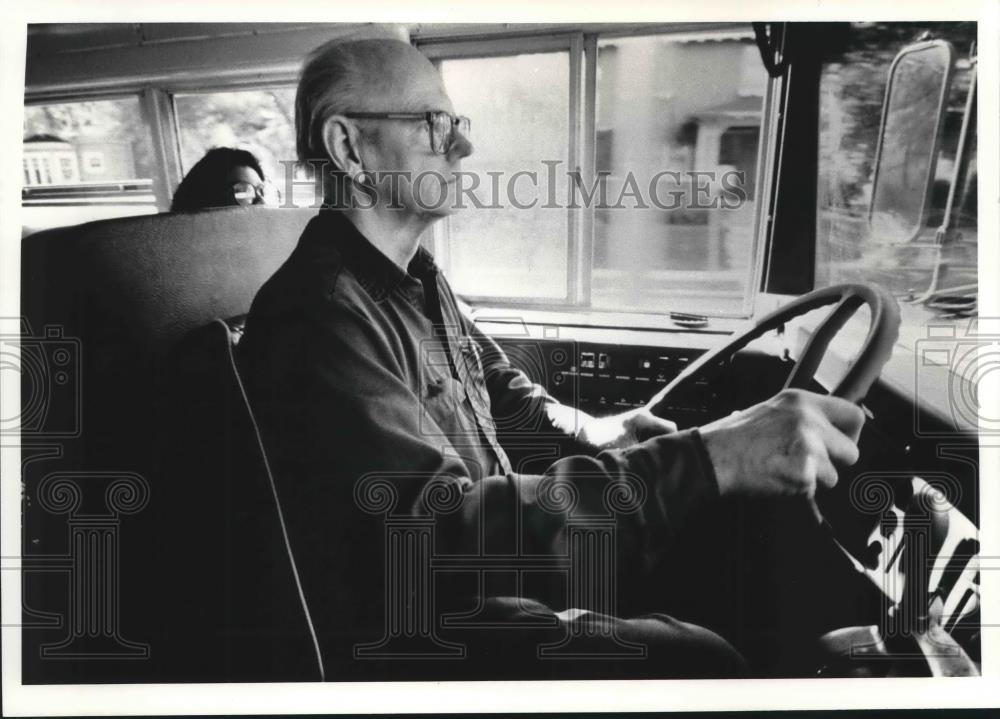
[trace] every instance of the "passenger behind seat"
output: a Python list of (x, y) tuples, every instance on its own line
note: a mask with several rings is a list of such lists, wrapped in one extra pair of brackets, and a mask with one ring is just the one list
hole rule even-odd
[(172, 212), (185, 212), (215, 207), (265, 204), (265, 175), (257, 158), (249, 151), (225, 147), (218, 147), (210, 150), (193, 166), (177, 188), (171, 207)]

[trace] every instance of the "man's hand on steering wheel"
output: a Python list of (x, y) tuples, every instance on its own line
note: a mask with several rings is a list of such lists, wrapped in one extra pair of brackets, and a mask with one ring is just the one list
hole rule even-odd
[(813, 497), (819, 485), (829, 488), (836, 484), (838, 476), (836, 466), (853, 465), (859, 458), (857, 442), (865, 418), (862, 410), (854, 403), (844, 399), (798, 390), (784, 390), (768, 400), (704, 426), (700, 431), (712, 462), (722, 495), (732, 494), (756, 496), (798, 496)]
[(641, 407), (612, 416), (595, 418), (579, 413), (579, 417), (585, 417), (576, 436), (578, 441), (597, 450), (628, 447), (636, 443), (652, 437), (677, 431), (677, 425), (672, 421), (654, 416), (647, 408)]
[[(813, 498), (818, 487), (836, 484), (836, 464), (847, 465), (858, 461), (857, 439), (863, 422), (863, 411), (854, 405), (863, 399), (889, 357), (898, 337), (899, 313), (897, 302), (887, 291), (876, 286), (845, 284), (820, 289), (802, 296), (761, 319), (754, 327), (716, 350), (705, 353), (652, 398), (645, 407), (656, 417), (670, 409), (674, 395), (682, 395), (706, 373), (710, 374), (749, 343), (801, 315), (832, 304), (830, 313), (815, 327), (787, 379), (784, 390), (767, 401), (701, 428), (717, 473), (721, 493), (803, 495), (818, 524), (825, 521)], [(868, 332), (847, 371), (827, 397), (803, 391), (810, 386), (833, 338), (861, 306), (867, 306), (871, 317)]]

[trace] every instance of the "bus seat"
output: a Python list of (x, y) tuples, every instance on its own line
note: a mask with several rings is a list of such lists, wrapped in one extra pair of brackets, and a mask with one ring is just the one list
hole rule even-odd
[[(180, 418), (193, 416), (190, 407), (179, 416), (178, 401), (191, 399), (204, 411), (202, 440), (210, 444), (225, 421), (208, 424), (211, 417), (239, 417), (226, 400), (228, 375), (203, 374), (200, 380), (177, 363), (186, 352), (188, 334), (218, 318), (246, 314), (257, 290), (288, 256), (315, 209), (237, 208), (122, 218), (39, 232), (22, 240), (22, 331), (35, 339), (22, 339), (22, 358), (28, 345), (58, 344), (73, 356), (63, 367), (55, 367), (49, 352), (41, 371), (64, 374), (56, 381), (39, 382), (34, 372), (22, 372), (22, 410), (33, 409), (33, 426), (22, 430), (22, 447), (58, 443), (59, 454), (23, 465), (25, 542), (42, 556), (66, 552), (70, 518), (45, 509), (36, 496), (44, 479), (57, 473), (76, 476), (93, 488), (80, 511), (103, 511), (100, 476), (125, 472), (139, 477), (148, 486), (149, 502), (137, 515), (120, 517), (118, 603), (122, 638), (150, 646), (149, 660), (40, 661), (38, 648), (62, 641), (67, 623), (24, 631), (24, 682), (142, 681), (175, 675), (166, 669), (161, 628), (171, 625), (163, 618), (164, 575), (161, 562), (189, 532), (204, 555), (213, 541), (204, 528), (226, 520), (206, 508), (220, 506), (202, 497), (226, 499), (217, 468), (226, 468), (228, 435), (220, 433), (215, 456), (202, 455), (197, 471), (178, 466), (177, 458), (198, 458), (192, 450), (205, 444), (181, 448), (177, 428)], [(25, 602), (33, 614), (48, 612), (67, 617), (71, 610), (66, 589), (53, 588), (50, 579), (25, 574)], [(176, 581), (202, 599), (210, 595), (197, 582), (201, 567), (185, 568)], [(233, 652), (229, 674), (240, 675), (237, 652)], [(187, 661), (198, 656), (199, 642), (193, 639)], [(311, 649), (305, 633), (307, 658)]]
[[(87, 464), (119, 464), (127, 457), (130, 464), (148, 465), (149, 420), (155, 413), (164, 375), (163, 359), (170, 346), (189, 331), (219, 317), (231, 317), (247, 312), (257, 290), (288, 256), (314, 209), (236, 208), (121, 218), (44, 231), (22, 241), (22, 292), (21, 313), (32, 333), (48, 342), (55, 338), (71, 343), (78, 356), (69, 367), (74, 392), (52, 392), (51, 402), (76, 403), (73, 407), (52, 407), (51, 416), (74, 426), (73, 448)], [(143, 465), (123, 468), (142, 472)]]
[(171, 350), (171, 421), (167, 430), (163, 464), (168, 478), (155, 519), (161, 526), (162, 543), (158, 579), (162, 592), (158, 598), (169, 630), (159, 638), (161, 673), (178, 680), (255, 681), (316, 681), (323, 676), (305, 597), (300, 590), (292, 551), (285, 538), (282, 516), (265, 452), (234, 356), (245, 316), (226, 321), (218, 319), (189, 333)]

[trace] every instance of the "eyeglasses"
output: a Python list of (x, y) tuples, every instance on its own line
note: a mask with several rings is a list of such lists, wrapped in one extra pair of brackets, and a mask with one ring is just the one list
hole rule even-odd
[(232, 182), (232, 191), (234, 200), (241, 205), (264, 204), (269, 202), (273, 202), (276, 192), (272, 186), (268, 183), (264, 183), (257, 185), (243, 181)]
[(430, 128), (430, 139), (432, 151), (436, 154), (446, 154), (455, 142), (455, 130), (468, 137), (471, 129), (471, 120), (465, 116), (457, 116), (444, 111), (429, 111), (427, 112), (361, 112), (343, 113), (345, 117), (358, 119), (395, 120), (424, 120)]

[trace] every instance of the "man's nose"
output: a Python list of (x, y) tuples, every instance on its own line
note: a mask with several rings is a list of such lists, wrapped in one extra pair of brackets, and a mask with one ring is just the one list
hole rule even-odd
[(448, 160), (455, 161), (467, 157), (473, 153), (473, 146), (470, 140), (463, 134), (456, 130), (453, 136), (453, 140), (448, 152)]

